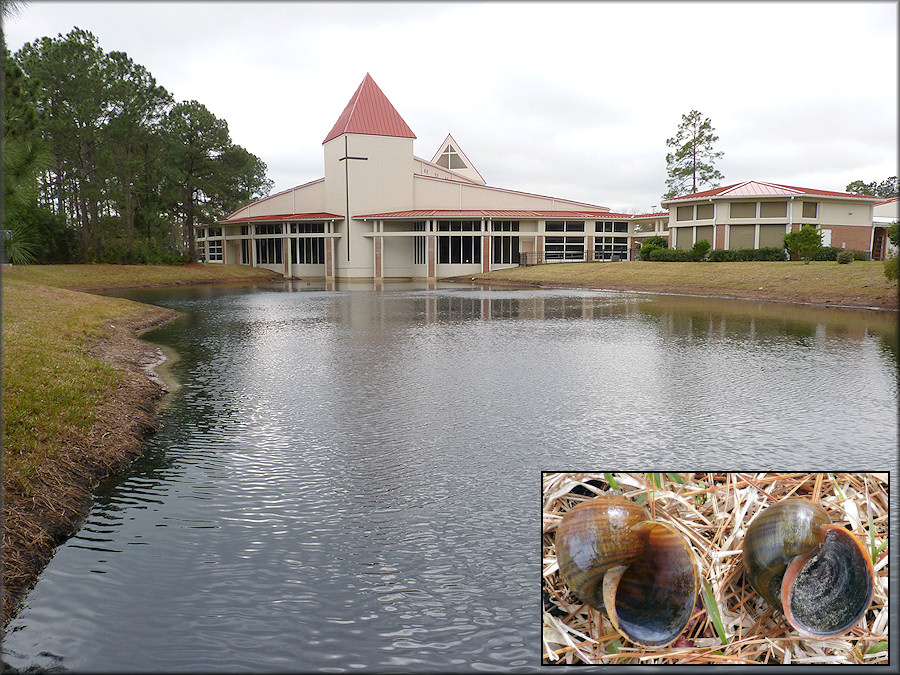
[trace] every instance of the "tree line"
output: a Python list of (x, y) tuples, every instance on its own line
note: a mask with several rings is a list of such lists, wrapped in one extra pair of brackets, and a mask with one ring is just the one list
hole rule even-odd
[(119, 51), (105, 52), (91, 33), (76, 27), (69, 34), (37, 39), (11, 55), (3, 42), (4, 105), (3, 109), (4, 239), (8, 256), (15, 262), (63, 263), (68, 262), (176, 262), (196, 259), (195, 223), (212, 224), (243, 205), (268, 194), (274, 185), (266, 176), (266, 166), (260, 159), (231, 140), (227, 124), (196, 100), (176, 102), (146, 68)]

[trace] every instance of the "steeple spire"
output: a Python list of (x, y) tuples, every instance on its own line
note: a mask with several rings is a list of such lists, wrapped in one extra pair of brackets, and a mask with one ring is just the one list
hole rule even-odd
[(417, 138), (412, 131), (368, 73), (367, 73), (330, 132), (326, 137), (323, 144), (345, 133), (349, 133), (407, 138)]

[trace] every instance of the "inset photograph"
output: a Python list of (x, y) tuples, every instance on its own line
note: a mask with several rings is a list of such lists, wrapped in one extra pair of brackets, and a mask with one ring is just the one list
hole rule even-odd
[(715, 665), (814, 664), (889, 664), (888, 641), (888, 473), (542, 472), (542, 665), (710, 664)]

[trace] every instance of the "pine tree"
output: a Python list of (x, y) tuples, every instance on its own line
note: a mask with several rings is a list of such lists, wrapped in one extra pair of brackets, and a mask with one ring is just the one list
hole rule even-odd
[(713, 146), (719, 139), (715, 134), (709, 118), (704, 118), (699, 111), (693, 110), (688, 114), (683, 116), (675, 137), (667, 139), (666, 145), (673, 150), (666, 155), (668, 178), (666, 182), (669, 189), (664, 198), (669, 198), (695, 192), (703, 185), (710, 187), (718, 187), (717, 181), (723, 179), (723, 174), (714, 168), (714, 162), (723, 156), (723, 153), (714, 151)]

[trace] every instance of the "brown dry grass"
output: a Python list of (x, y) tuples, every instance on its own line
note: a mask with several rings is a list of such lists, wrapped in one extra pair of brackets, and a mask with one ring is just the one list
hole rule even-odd
[(3, 269), (4, 278), (49, 286), (83, 290), (99, 290), (115, 288), (131, 288), (239, 281), (265, 280), (283, 276), (264, 269), (247, 266), (194, 263), (182, 265), (124, 265), (102, 264), (44, 265), (12, 266)]
[(670, 263), (635, 261), (613, 263), (558, 263), (494, 271), (487, 274), (467, 275), (456, 280), (531, 285), (594, 288), (757, 299), (830, 305), (898, 309), (898, 283), (884, 278), (882, 262), (878, 261), (857, 261), (843, 266), (835, 262), (814, 262), (807, 265), (801, 262)]
[[(887, 474), (764, 473), (760, 474), (713, 473), (654, 474), (604, 473), (545, 473), (543, 477), (543, 627), (542, 651), (544, 664), (888, 664), (888, 495)], [(579, 502), (612, 491), (644, 504), (655, 519), (672, 523), (690, 542), (699, 563), (702, 583), (694, 618), (682, 638), (672, 646), (662, 649), (643, 648), (620, 637), (602, 613), (580, 602), (563, 584), (558, 571), (554, 541), (555, 530), (564, 513)], [(779, 614), (754, 592), (744, 577), (740, 552), (746, 527), (765, 505), (792, 496), (808, 498), (825, 507), (834, 523), (849, 524), (868, 550), (874, 548), (876, 578), (872, 603), (862, 619), (847, 635), (826, 639), (806, 640), (796, 635)], [(712, 616), (720, 615), (726, 643), (718, 636)], [(703, 579), (714, 596), (712, 605), (704, 601)], [(619, 490), (614, 490), (609, 480), (615, 480)]]

